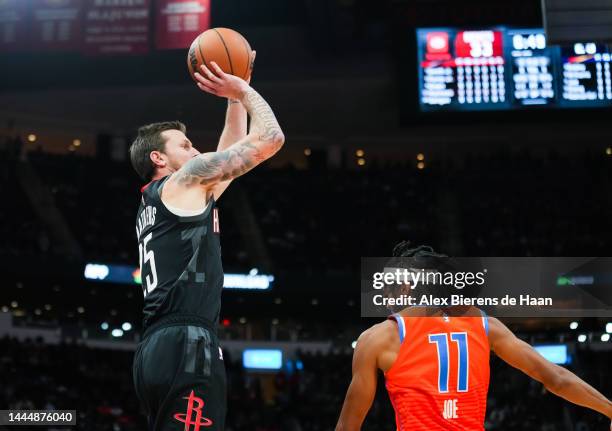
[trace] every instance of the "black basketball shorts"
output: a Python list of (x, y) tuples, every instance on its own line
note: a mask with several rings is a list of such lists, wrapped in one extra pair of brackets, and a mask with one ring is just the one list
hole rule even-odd
[(135, 354), (133, 366), (133, 377), (137, 395), (148, 418), (149, 431), (217, 431), (224, 430), (226, 410), (226, 374), (221, 351), (215, 334), (207, 328), (198, 325), (182, 324), (157, 328), (151, 333), (146, 333)]

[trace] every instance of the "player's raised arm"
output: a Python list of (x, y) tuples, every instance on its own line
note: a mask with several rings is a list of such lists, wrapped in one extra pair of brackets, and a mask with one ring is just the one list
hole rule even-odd
[(367, 413), (369, 411), (375, 395), (377, 384), (377, 375), (378, 367), (377, 362), (378, 346), (376, 332), (371, 328), (361, 334), (358, 340), (353, 354), (352, 371), (352, 379), (347, 392), (338, 423), (335, 429), (337, 431), (351, 431), (360, 430)]
[[(247, 116), (247, 112), (242, 103), (238, 100), (227, 98), (227, 105), (224, 128), (223, 129), (217, 147), (217, 151), (221, 151), (226, 149), (235, 143), (245, 138), (247, 134), (247, 125), (248, 121)], [(249, 70), (249, 76), (246, 81), (249, 85), (251, 79), (254, 63), (256, 56), (256, 51), (253, 51), (251, 56)]]
[(612, 418), (612, 402), (599, 392), (570, 371), (547, 360), (543, 357), (531, 346), (518, 338), (502, 323), (497, 319), (489, 317), (489, 339), (492, 350), (502, 359), (510, 365), (522, 371), (529, 376), (540, 382), (551, 392), (575, 404), (592, 409)]
[[(245, 138), (247, 134), (248, 119), (247, 112), (243, 104), (239, 100), (227, 99), (227, 107), (224, 127), (221, 134), (217, 148), (217, 151), (222, 151), (239, 141)], [(217, 200), (233, 180), (223, 181), (214, 186), (213, 191), (214, 198)], [(245, 82), (250, 83), (256, 56), (256, 51), (252, 51), (249, 69), (249, 75)]]
[(245, 138), (235, 143), (224, 150), (215, 152), (201, 154), (193, 158), (172, 175), (171, 181), (181, 185), (188, 186), (200, 185), (209, 188), (220, 182), (235, 178), (245, 173), (272, 156), (284, 145), (284, 135), (272, 110), (269, 105), (261, 95), (240, 78), (225, 73), (213, 62), (216, 75), (211, 72), (204, 65), (202, 69), (208, 78), (196, 73), (199, 88), (212, 94), (241, 101), (251, 118), (253, 126)]

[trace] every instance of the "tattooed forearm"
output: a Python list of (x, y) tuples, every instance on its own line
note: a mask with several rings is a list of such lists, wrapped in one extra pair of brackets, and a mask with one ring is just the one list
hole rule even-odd
[(235, 178), (245, 173), (273, 155), (284, 145), (284, 135), (269, 105), (256, 91), (249, 87), (241, 98), (242, 103), (250, 115), (252, 121), (255, 125), (256, 134), (252, 130), (245, 138), (225, 149), (210, 153), (201, 154), (191, 159), (175, 172), (174, 177), (178, 183), (188, 186), (197, 184), (204, 185), (211, 185)]
[(198, 183), (202, 185), (211, 184), (235, 178), (247, 172), (267, 158), (266, 154), (256, 146), (247, 141), (243, 141), (236, 144), (226, 150), (202, 154), (190, 160), (176, 173), (178, 182), (188, 186)]
[(254, 89), (250, 88), (242, 97), (242, 102), (250, 115), (251, 119), (259, 133), (259, 139), (263, 142), (277, 143), (282, 146), (283, 137), (281, 129), (272, 110), (266, 101)]
[(225, 122), (217, 147), (217, 151), (225, 150), (246, 137), (248, 130), (247, 111), (239, 100), (228, 99), (228, 104), (225, 117)]

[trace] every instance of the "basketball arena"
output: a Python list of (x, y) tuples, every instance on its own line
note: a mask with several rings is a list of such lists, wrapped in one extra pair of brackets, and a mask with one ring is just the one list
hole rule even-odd
[[(487, 430), (492, 431), (591, 431), (611, 429), (612, 403), (612, 236), (612, 0), (257, 0), (0, 0), (0, 141), (2, 209), (0, 213), (0, 430), (167, 431)], [(469, 266), (501, 300), (514, 294), (553, 299), (515, 304), (468, 298), (459, 305), (491, 305), (474, 318), (428, 302), (411, 315), (409, 288), (399, 309), (389, 309), (387, 287), (367, 285), (366, 272), (409, 268), (410, 274), (441, 268), (450, 257), (478, 259)], [(538, 366), (524, 366), (498, 336), (534, 355)], [(360, 385), (362, 358), (370, 358), (367, 390)], [(373, 352), (391, 352), (395, 362), (386, 363)], [(397, 263), (402, 258), (417, 258), (417, 263)]]

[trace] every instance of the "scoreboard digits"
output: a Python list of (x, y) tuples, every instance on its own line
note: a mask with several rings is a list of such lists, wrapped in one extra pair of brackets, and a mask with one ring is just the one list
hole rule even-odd
[(467, 31), (458, 33), (455, 49), (456, 55), (458, 98), (459, 104), (488, 103), (496, 104), (505, 102), (505, 90), (504, 75), (505, 71), (502, 46), (501, 33), (493, 31)]
[[(426, 106), (471, 105), (487, 105), (504, 104), (506, 100), (505, 81), (505, 63), (503, 55), (502, 33), (498, 31), (468, 31), (452, 34), (447, 31), (430, 31), (424, 35), (425, 49), (420, 69), (421, 73), (421, 103)], [(451, 35), (454, 42), (451, 46)]]
[(593, 43), (576, 43), (571, 47), (561, 47), (563, 70), (563, 96), (565, 100), (577, 102), (594, 101), (612, 101), (611, 70), (610, 72), (611, 55), (604, 45)]
[(422, 111), (512, 109), (538, 105), (553, 107), (587, 107), (612, 106), (612, 54), (605, 45), (593, 43), (576, 43), (572, 46), (548, 46), (543, 29), (522, 29), (495, 28), (491, 29), (466, 31), (454, 29), (418, 29), (417, 34), (419, 61), (419, 90), (420, 104)]
[(555, 98), (554, 79), (554, 73), (551, 52), (551, 48), (546, 46), (546, 39), (543, 32), (534, 31), (508, 30), (508, 36), (511, 41), (510, 57), (512, 62), (511, 74), (514, 105), (546, 105)]

